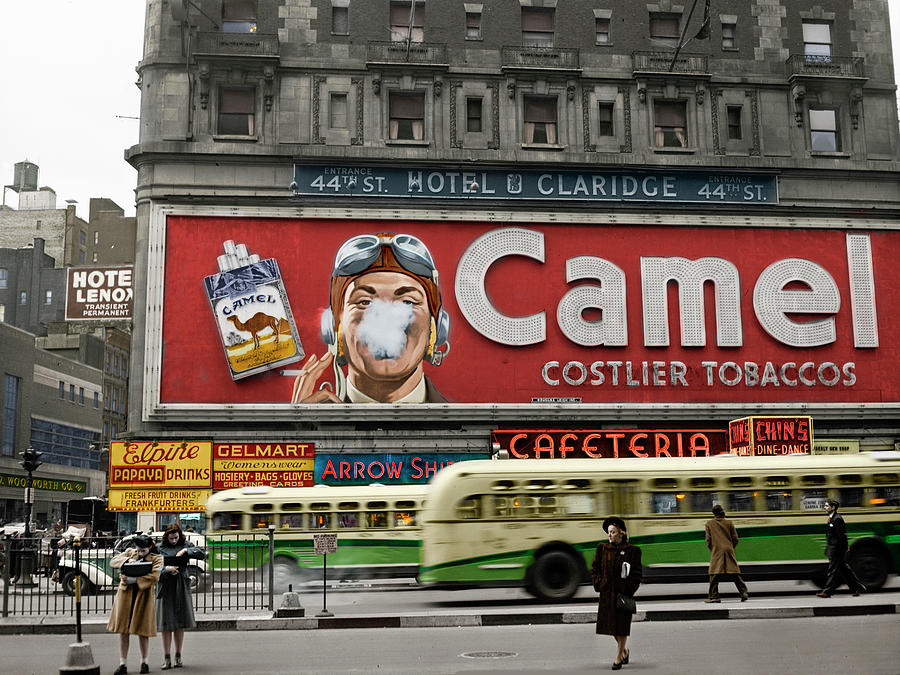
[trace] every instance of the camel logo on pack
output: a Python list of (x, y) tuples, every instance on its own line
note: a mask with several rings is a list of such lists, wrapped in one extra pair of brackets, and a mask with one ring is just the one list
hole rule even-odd
[(218, 257), (219, 273), (206, 277), (204, 283), (232, 377), (236, 380), (300, 360), (304, 353), (277, 262), (272, 258), (261, 260), (257, 254), (249, 254), (245, 245), (228, 240), (223, 242), (224, 254)]

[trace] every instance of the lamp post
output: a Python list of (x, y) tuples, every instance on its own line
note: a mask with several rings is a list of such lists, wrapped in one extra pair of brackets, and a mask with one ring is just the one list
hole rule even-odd
[(41, 459), (42, 453), (29, 447), (22, 454), (22, 458), (21, 465), (27, 473), (27, 478), (25, 496), (25, 524), (24, 535), (26, 538), (30, 536), (30, 524), (32, 511), (33, 497), (33, 479), (32, 474), (42, 463)]

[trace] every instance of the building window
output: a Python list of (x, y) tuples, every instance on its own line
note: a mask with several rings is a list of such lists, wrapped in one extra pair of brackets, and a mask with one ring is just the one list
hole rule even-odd
[(25, 291), (21, 291), (20, 293), (19, 300), (19, 304), (24, 306), (27, 302), (27, 292)]
[(127, 368), (128, 360), (127, 356), (123, 356), (122, 359), (122, 366), (121, 373), (122, 377), (127, 377)]
[(106, 353), (105, 371), (108, 373), (111, 372), (111, 362), (112, 364), (111, 354), (108, 350)]
[(390, 2), (390, 32), (392, 41), (404, 41), (408, 39), (412, 42), (424, 42), (425, 3), (416, 1), (414, 12), (412, 2)]
[(390, 105), (389, 138), (393, 140), (424, 140), (424, 93), (399, 93), (395, 92), (390, 95)]
[(8, 289), (8, 269), (4, 268), (0, 268), (0, 289)]
[(253, 33), (257, 32), (257, 5), (256, 0), (224, 0), (222, 8), (223, 14), (222, 31), (228, 33)]
[(37, 220), (36, 221), (36, 230), (39, 231), (41, 230), (42, 222), (43, 221), (39, 219)]
[(596, 18), (596, 44), (601, 45), (605, 45), (610, 43), (610, 20), (607, 18)]
[(614, 103), (610, 102), (599, 102), (598, 132), (599, 136), (608, 137), (614, 136), (614, 128), (613, 119), (614, 109)]
[(117, 438), (118, 434), (118, 424), (114, 422), (112, 425), (112, 437), (113, 439)]
[(728, 140), (742, 140), (742, 106), (727, 106)]
[(346, 93), (331, 93), (329, 100), (329, 123), (331, 128), (338, 129), (347, 129), (347, 110), (348, 98)]
[(346, 6), (332, 6), (332, 24), (331, 33), (337, 35), (349, 35), (349, 8)]
[(84, 250), (80, 250), (79, 253), (79, 262), (83, 264), (84, 263), (86, 262), (86, 253)]
[(5, 320), (5, 304), (0, 304), (0, 322), (4, 322)]
[(737, 48), (736, 41), (736, 23), (722, 23), (722, 50), (729, 50)]
[(466, 113), (467, 117), (466, 128), (468, 132), (478, 133), (482, 131), (482, 98), (471, 97), (466, 99)]
[(93, 254), (92, 252), (92, 262), (98, 262), (99, 258), (98, 253), (94, 252)]
[(554, 10), (550, 8), (536, 8), (522, 7), (521, 12), (522, 39), (525, 46), (553, 46), (554, 36)]
[(108, 440), (109, 438), (109, 422), (104, 420), (103, 425), (103, 436), (104, 440)]
[(17, 418), (19, 398), (19, 378), (9, 374), (4, 374), (4, 388), (2, 416), (2, 455), (11, 457), (15, 455)]
[(835, 109), (825, 108), (809, 108), (811, 150), (821, 152), (836, 152), (840, 150), (837, 121), (837, 114)]
[(45, 290), (45, 304), (48, 305), (52, 304), (52, 291), (52, 289)]
[(654, 121), (655, 147), (671, 147), (682, 148), (687, 147), (686, 120), (686, 101), (655, 101), (654, 106)]
[(99, 407), (99, 392), (95, 391), (93, 393), (93, 405), (94, 409), (98, 409)]
[(466, 12), (466, 40), (482, 40), (482, 35), (481, 25), (482, 19), (482, 12)]
[(805, 61), (824, 62), (830, 62), (831, 58), (831, 47), (832, 49), (830, 24), (819, 22), (808, 22), (804, 21), (802, 25)]
[(59, 397), (60, 399), (64, 399), (65, 395), (65, 385), (64, 381), (60, 380), (59, 383)]
[(657, 46), (663, 46), (676, 47), (680, 36), (680, 15), (672, 13), (663, 13), (655, 12), (650, 14), (650, 39)]
[(94, 231), (94, 245), (98, 245), (99, 243), (99, 231)]
[(240, 89), (221, 87), (219, 95), (218, 133), (224, 135), (254, 135), (255, 89)]
[(87, 241), (86, 232), (84, 231), (80, 231), (79, 234), (79, 242), (82, 246), (86, 245), (86, 239)]
[(525, 144), (557, 144), (557, 101), (555, 97), (524, 97), (524, 120)]
[(115, 356), (114, 354), (113, 367), (113, 374), (117, 376), (119, 375), (119, 357), (117, 353)]
[(80, 405), (84, 405), (84, 396), (85, 392), (83, 387), (79, 387), (79, 403)]
[(75, 385), (70, 383), (69, 388), (69, 400), (70, 402), (74, 402), (75, 398)]

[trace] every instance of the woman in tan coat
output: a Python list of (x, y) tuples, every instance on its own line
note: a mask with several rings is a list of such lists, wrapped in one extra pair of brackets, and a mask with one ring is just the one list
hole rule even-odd
[(628, 543), (625, 523), (621, 518), (613, 516), (605, 519), (602, 526), (608, 537), (608, 543), (602, 543), (598, 545), (592, 565), (592, 580), (594, 589), (598, 592), (598, 612), (596, 624), (596, 634), (612, 635), (617, 642), (617, 654), (611, 669), (620, 670), (623, 664), (629, 664), (630, 652), (626, 647), (627, 640), (630, 633), (632, 614), (617, 607), (616, 599), (619, 594), (633, 597), (642, 582), (642, 561), (640, 548)]
[(126, 665), (130, 642), (130, 634), (138, 635), (141, 658), (140, 673), (148, 673), (149, 638), (156, 635), (155, 596), (155, 589), (163, 564), (163, 556), (158, 554), (151, 538), (146, 536), (137, 536), (132, 541), (132, 547), (114, 556), (110, 562), (110, 566), (115, 569), (120, 569), (124, 564), (134, 562), (149, 562), (153, 565), (150, 573), (139, 577), (130, 577), (122, 573), (107, 628), (108, 632), (119, 633), (120, 666), (114, 671), (114, 675), (125, 675), (128, 671)]

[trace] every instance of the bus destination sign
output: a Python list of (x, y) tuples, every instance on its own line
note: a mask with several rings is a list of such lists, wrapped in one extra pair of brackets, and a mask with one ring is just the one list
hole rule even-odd
[(732, 172), (670, 171), (635, 171), (615, 170), (593, 171), (491, 170), (450, 170), (424, 167), (415, 169), (382, 167), (305, 165), (295, 164), (291, 190), (297, 196), (327, 196), (409, 198), (532, 200), (615, 202), (776, 204), (779, 200), (777, 178), (773, 175)]

